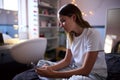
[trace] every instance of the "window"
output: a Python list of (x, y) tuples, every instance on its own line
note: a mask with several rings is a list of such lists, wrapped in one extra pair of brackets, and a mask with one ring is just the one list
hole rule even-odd
[(19, 11), (18, 10), (18, 0), (3, 0), (3, 8), (9, 10)]

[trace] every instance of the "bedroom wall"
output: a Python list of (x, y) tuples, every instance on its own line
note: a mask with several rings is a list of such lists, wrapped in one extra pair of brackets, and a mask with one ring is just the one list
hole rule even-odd
[[(84, 20), (85, 19), (92, 25), (106, 25), (106, 18), (107, 12), (106, 14), (107, 10), (107, 9), (116, 8), (120, 8), (120, 0), (76, 0), (77, 6), (82, 10), (80, 11), (84, 12), (88, 14), (87, 16), (84, 16)], [(67, 3), (72, 2), (72, 0), (60, 0), (59, 6), (61, 6)], [(87, 12), (92, 11), (93, 11), (93, 15), (89, 15), (89, 13)]]

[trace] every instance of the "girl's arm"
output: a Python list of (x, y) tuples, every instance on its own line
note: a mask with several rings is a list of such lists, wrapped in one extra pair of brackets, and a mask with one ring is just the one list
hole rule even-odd
[(55, 72), (51, 75), (47, 77), (58, 78), (68, 78), (72, 76), (73, 75), (81, 75), (88, 76), (91, 71), (93, 67), (95, 62), (96, 62), (96, 60), (98, 53), (97, 51), (94, 51), (90, 52), (86, 54), (85, 55), (84, 61), (82, 66), (79, 68), (68, 71), (53, 71)]
[(67, 66), (71, 63), (72, 55), (71, 50), (70, 49), (66, 49), (66, 54), (64, 58), (65, 59), (63, 59), (55, 64), (56, 65), (48, 66), (53, 70), (58, 70), (63, 68)]

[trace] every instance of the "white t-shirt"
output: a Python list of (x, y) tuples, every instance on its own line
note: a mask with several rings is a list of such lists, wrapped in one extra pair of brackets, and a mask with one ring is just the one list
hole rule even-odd
[(71, 45), (70, 44), (69, 40), (67, 38), (67, 47), (69, 50), (70, 48), (73, 56), (73, 58), (75, 62), (78, 67), (82, 67), (81, 66), (83, 62), (85, 53), (89, 52), (90, 51), (99, 51), (99, 53), (97, 59), (93, 68), (91, 72), (92, 73), (96, 73), (102, 76), (106, 77), (107, 75), (107, 67), (105, 59), (105, 55), (103, 51), (104, 49), (103, 44), (102, 44), (99, 32), (95, 29), (93, 28), (85, 28), (83, 32), (80, 36), (76, 37), (74, 37), (74, 39)]

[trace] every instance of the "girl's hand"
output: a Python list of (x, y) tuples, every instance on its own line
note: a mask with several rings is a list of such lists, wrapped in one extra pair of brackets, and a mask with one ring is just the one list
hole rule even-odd
[(36, 68), (36, 72), (41, 76), (46, 77), (54, 77), (54, 73), (55, 74), (53, 70), (48, 66), (44, 65), (44, 66), (40, 68)]
[(46, 67), (49, 67), (47, 66), (49, 65), (45, 64), (41, 67), (38, 68), (41, 69), (46, 69)]

